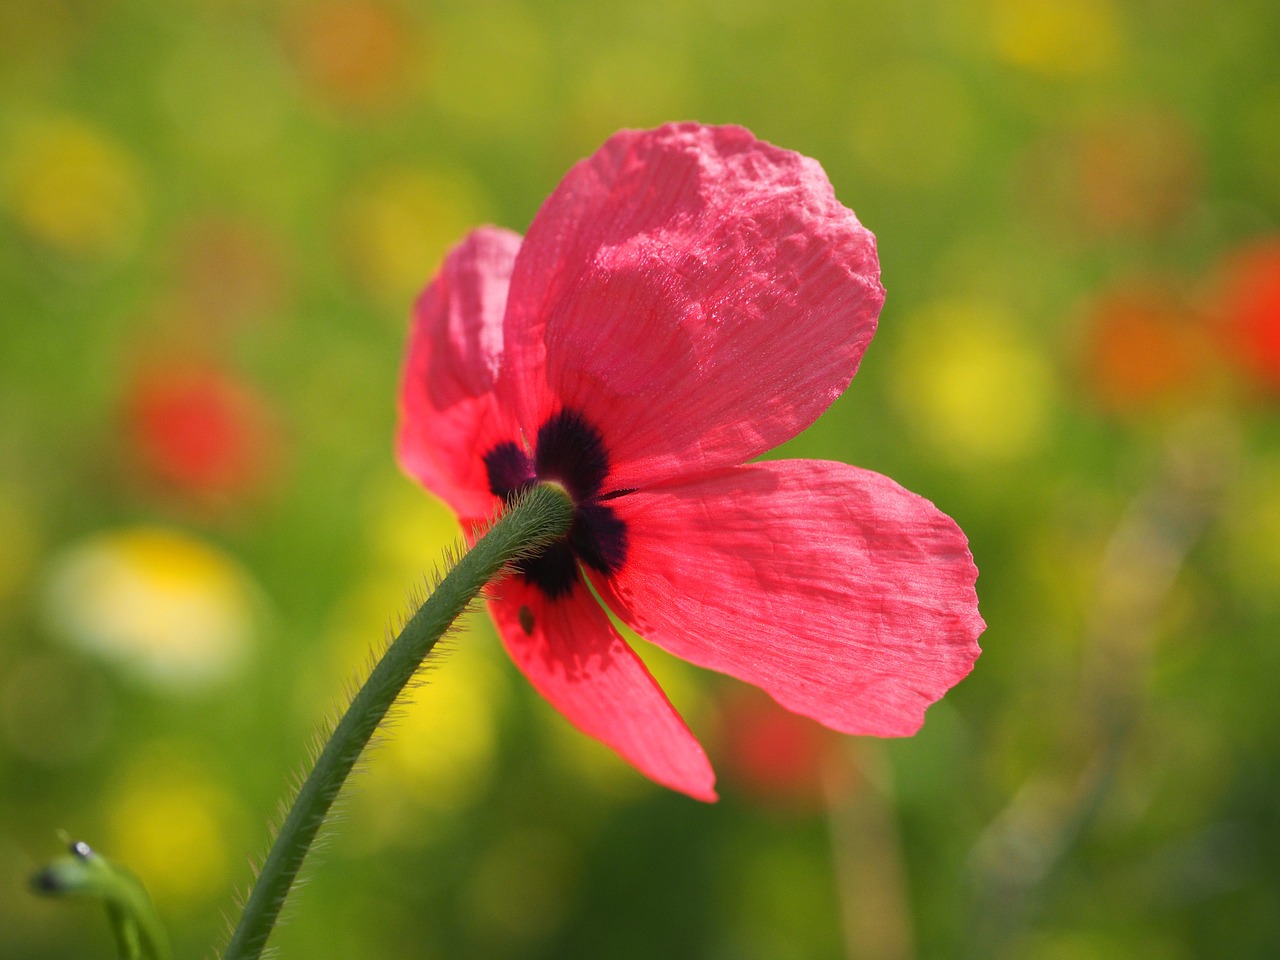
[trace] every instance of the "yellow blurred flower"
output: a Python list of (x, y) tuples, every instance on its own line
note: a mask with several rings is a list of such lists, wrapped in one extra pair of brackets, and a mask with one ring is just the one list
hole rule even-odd
[[(368, 769), (360, 775), (352, 803), (356, 832), (350, 842), (377, 847), (397, 842), (428, 839), (422, 824), (444, 826), (452, 820), (439, 816), (468, 808), (480, 797), (489, 782), (497, 754), (499, 715), (510, 691), (497, 643), (475, 616), (464, 616), (443, 643), (439, 659), (430, 663), (392, 711), (369, 756)], [(380, 480), (371, 495), (365, 527), (369, 530), (372, 576), (343, 600), (334, 618), (327, 662), (319, 676), (313, 678), (315, 695), (331, 689), (335, 682), (363, 680), (385, 637), (411, 609), (410, 595), (442, 561), (447, 550), (461, 543), (461, 532), (452, 514), (441, 503), (421, 496), (409, 481), (396, 476), (393, 482)]]
[(139, 876), (162, 908), (197, 904), (222, 894), (229, 877), (229, 853), (238, 847), (230, 825), (236, 818), (233, 798), (191, 757), (189, 747), (172, 744), (153, 750), (127, 768), (108, 799), (108, 841), (102, 849)]
[(144, 215), (144, 190), (141, 174), (133, 157), (107, 134), (74, 117), (46, 117), (29, 123), (16, 134), (4, 174), (5, 202), (15, 218), (32, 237), (67, 256), (108, 259), (128, 254), (136, 244)]
[[(497, 739), (496, 707), (506, 698), (499, 667), (486, 652), (493, 643), (478, 644), (475, 637), (448, 646), (439, 662), (429, 667), (420, 682), (394, 710), (389, 740), (378, 749), (368, 788), (369, 794), (411, 796), (418, 806), (441, 811), (457, 810), (476, 799), (492, 771)], [(384, 809), (383, 803), (375, 803), (375, 809)]]
[(422, 497), (422, 490), (406, 477), (397, 473), (381, 483), (371, 498), (369, 514), (365, 528), (370, 531), (371, 543), (380, 569), (388, 575), (403, 580), (400, 589), (408, 588), (441, 565), (447, 552), (463, 545), (463, 532), (453, 511), (435, 497)]
[[(449, 819), (423, 818), (424, 811), (439, 815), (466, 809), (481, 796), (492, 774), (498, 741), (498, 713), (508, 694), (493, 639), (476, 633), (469, 618), (456, 633), (447, 637), (436, 660), (430, 661), (393, 709), (370, 750), (367, 769), (357, 776), (359, 788), (353, 795), (354, 844), (378, 847), (412, 838), (418, 843), (427, 838), (422, 823), (444, 825)], [(369, 663), (398, 613), (407, 609), (407, 584), (397, 581), (367, 584), (349, 597), (340, 608), (327, 674), (352, 683), (365, 679)]]
[(903, 324), (896, 388), (897, 400), (909, 423), (959, 467), (1011, 461), (1031, 455), (1045, 443), (1054, 382), (1048, 359), (1019, 331), (1013, 319), (995, 307), (961, 301), (938, 303)]
[(357, 279), (373, 297), (396, 308), (397, 323), (403, 323), (402, 315), (414, 297), (430, 279), (447, 250), (478, 222), (483, 222), (485, 202), (479, 186), (462, 173), (391, 167), (378, 172), (356, 188), (346, 204), (339, 234), (347, 257)]
[(73, 644), (115, 662), (156, 685), (177, 688), (191, 687), (221, 679), (231, 673), (247, 652), (254, 633), (257, 593), (245, 573), (230, 557), (210, 545), (177, 531), (142, 526), (100, 534), (74, 547), (55, 559), (46, 588), (46, 610), (51, 626)]
[(1108, 68), (1118, 59), (1123, 43), (1117, 10), (1111, 0), (993, 0), (991, 10), (992, 37), (996, 50), (1008, 62), (1050, 75), (1073, 76), (1094, 73)]

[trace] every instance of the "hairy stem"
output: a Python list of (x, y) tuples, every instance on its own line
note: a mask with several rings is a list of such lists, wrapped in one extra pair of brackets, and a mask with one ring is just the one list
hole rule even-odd
[(224, 960), (253, 960), (261, 954), (287, 896), (313, 842), (345, 780), (373, 734), (400, 693), (452, 623), (485, 586), (513, 561), (534, 554), (569, 532), (574, 506), (562, 487), (543, 484), (513, 503), (483, 538), (457, 562), (389, 646), (335, 728), (298, 793), (264, 863), (224, 955)]

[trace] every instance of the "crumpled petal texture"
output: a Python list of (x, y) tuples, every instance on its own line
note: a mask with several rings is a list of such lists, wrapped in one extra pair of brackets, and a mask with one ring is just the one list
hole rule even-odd
[(614, 578), (593, 578), (610, 607), (638, 633), (683, 659), (745, 680), (766, 690), (783, 706), (847, 733), (897, 736), (915, 733), (927, 707), (969, 672), (979, 652), (976, 641), (984, 626), (977, 614), (976, 575), (966, 539), (954, 522), (930, 503), (881, 475), (845, 464), (815, 461), (777, 461), (734, 467), (620, 498), (615, 506), (633, 534), (628, 565)]
[[(588, 588), (583, 571), (608, 607), (637, 632), (676, 655), (762, 687), (784, 706), (843, 732), (900, 736), (917, 730), (927, 708), (972, 669), (983, 628), (975, 592), (976, 570), (963, 532), (931, 503), (870, 470), (821, 461), (746, 462), (810, 425), (849, 384), (873, 335), (883, 298), (874, 238), (837, 199), (817, 162), (757, 140), (742, 128), (683, 124), (617, 134), (570, 171), (536, 216), (525, 239), (495, 227), (476, 230), (453, 251), (416, 305), (402, 390), (398, 453), (405, 470), (451, 505), (468, 526), (493, 514), (522, 471), (560, 470), (551, 478), (583, 491), (574, 530), (558, 556), (570, 558), (566, 577), (537, 579), (533, 567), (515, 571), (495, 588), (490, 608), (508, 652), (533, 685), (574, 724), (658, 782), (703, 800), (714, 799), (714, 775), (701, 747)], [(540, 429), (567, 413), (555, 451), (543, 450)]]
[(561, 406), (587, 410), (608, 426), (613, 487), (630, 488), (713, 467), (743, 462), (794, 436), (810, 424), (846, 389), (874, 332), (883, 295), (873, 236), (836, 199), (822, 168), (812, 159), (762, 143), (740, 128), (679, 124), (651, 132), (624, 131), (611, 138), (593, 156), (574, 167), (536, 215), (513, 271), (505, 343), (511, 377), (504, 400), (516, 410), (527, 435)]

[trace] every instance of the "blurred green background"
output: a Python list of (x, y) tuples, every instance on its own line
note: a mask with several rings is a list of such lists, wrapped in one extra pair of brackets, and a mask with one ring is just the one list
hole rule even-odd
[(1280, 6), (1266, 0), (975, 0), (856, 4), (819, 0), (694, 0), (411, 3), (407, 0), (5, 0), (0, 6), (0, 957), (111, 956), (100, 910), (33, 898), (25, 878), (61, 851), (60, 828), (130, 866), (148, 882), (182, 957), (208, 956), (310, 737), (457, 532), (447, 511), (398, 474), (392, 455), (396, 389), (409, 304), (449, 245), (482, 221), (522, 229), (566, 169), (616, 129), (685, 118), (734, 123), (822, 161), (840, 196), (878, 236), (888, 297), (879, 333), (852, 388), (815, 427), (774, 455), (843, 459), (887, 473), (955, 516), (972, 539), (987, 630), (979, 664), (910, 741), (840, 739), (781, 713), (745, 687), (642, 650), (716, 763), (723, 801), (708, 807), (658, 789), (570, 728), (526, 686), (479, 617), (361, 777), (276, 942), (287, 958), (1112, 958), (1273, 957), (1280, 953), (1280, 142)]

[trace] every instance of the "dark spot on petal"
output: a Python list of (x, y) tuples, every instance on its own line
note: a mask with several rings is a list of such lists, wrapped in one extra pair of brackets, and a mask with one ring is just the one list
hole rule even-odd
[(600, 496), (596, 498), (598, 502), (603, 503), (635, 492), (635, 488), (622, 488)]
[[(628, 543), (626, 524), (606, 502), (633, 491), (624, 488), (601, 496), (611, 466), (602, 433), (581, 413), (573, 409), (563, 409), (547, 419), (539, 429), (532, 459), (516, 441), (501, 442), (482, 455), (491, 493), (507, 500), (540, 481), (552, 481), (562, 484), (575, 503), (574, 521), (566, 538), (550, 546), (539, 555), (522, 561), (515, 566), (526, 581), (537, 586), (549, 600), (568, 595), (581, 578), (578, 562), (602, 573), (611, 574), (621, 569), (626, 558)], [(522, 607), (519, 621), (526, 634), (533, 632), (533, 614)]]
[(581, 561), (599, 572), (609, 574), (620, 570), (625, 559), (627, 548), (627, 531), (625, 522), (619, 518), (613, 509), (598, 502), (582, 504), (578, 507), (570, 534), (570, 542)]
[(527, 581), (539, 587), (548, 598), (553, 599), (569, 594), (579, 579), (579, 575), (574, 552), (568, 539), (553, 544), (537, 557), (523, 561), (516, 567)]
[(532, 483), (535, 478), (533, 466), (525, 452), (514, 442), (507, 441), (496, 445), (483, 456), (483, 461), (486, 467), (490, 491), (496, 496), (507, 499), (519, 492)]
[(579, 412), (565, 409), (550, 417), (538, 431), (535, 453), (535, 468), (538, 479), (560, 481), (578, 503), (594, 498), (600, 491), (608, 473), (609, 463), (602, 435)]
[(528, 605), (521, 605), (518, 611), (518, 620), (521, 627), (526, 635), (532, 635), (535, 625), (535, 620), (533, 612)]

